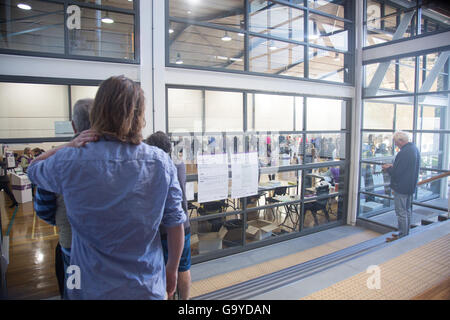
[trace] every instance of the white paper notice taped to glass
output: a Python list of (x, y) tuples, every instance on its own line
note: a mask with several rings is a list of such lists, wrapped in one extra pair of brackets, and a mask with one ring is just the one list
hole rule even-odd
[(235, 154), (231, 155), (232, 183), (231, 198), (237, 198), (246, 197), (258, 194), (258, 161), (257, 152), (252, 153)]
[(226, 154), (216, 154), (212, 155), (198, 155), (197, 159), (198, 171), (198, 203), (201, 203), (219, 200), (228, 198), (228, 163)]
[(193, 201), (195, 198), (194, 186), (194, 182), (187, 182), (186, 185), (186, 197), (187, 201)]

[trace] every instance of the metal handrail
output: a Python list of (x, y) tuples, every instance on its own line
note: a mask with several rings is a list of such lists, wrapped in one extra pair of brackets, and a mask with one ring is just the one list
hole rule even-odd
[(448, 171), (444, 173), (438, 175), (421, 181), (417, 183), (418, 186), (424, 184), (434, 181), (438, 180), (445, 177), (450, 176), (450, 171)]

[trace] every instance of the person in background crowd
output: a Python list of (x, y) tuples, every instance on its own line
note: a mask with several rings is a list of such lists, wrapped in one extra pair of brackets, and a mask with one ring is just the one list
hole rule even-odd
[(31, 148), (27, 147), (24, 149), (24, 153), (23, 155), (19, 157), (19, 164), (23, 169), (24, 172), (27, 172), (27, 170), (30, 164), (33, 159), (33, 154), (32, 156)]
[[(191, 262), (190, 233), (190, 226), (189, 219), (187, 214), (188, 210), (188, 206), (186, 198), (186, 168), (184, 162), (175, 160), (175, 164), (177, 171), (178, 180), (183, 194), (183, 201), (182, 206), (186, 216), (186, 221), (184, 225), (185, 238), (184, 247), (178, 269), (178, 284), (179, 298), (182, 300), (189, 300), (189, 295), (191, 283), (191, 276), (190, 272)], [(158, 131), (147, 138), (146, 143), (151, 146), (155, 146), (161, 149), (165, 152), (170, 155), (172, 150), (170, 139), (164, 132)], [(163, 249), (165, 261), (167, 262), (168, 256), (167, 232), (164, 226), (160, 227), (160, 231)]]
[(0, 159), (0, 191), (4, 190), (11, 200), (13, 204), (9, 207), (12, 208), (18, 206), (18, 202), (16, 200), (14, 195), (11, 190), (9, 186), (9, 178), (7, 172), (7, 159), (2, 160), (1, 156)]
[(396, 132), (393, 137), (395, 145), (401, 149), (399, 153), (395, 156), (394, 164), (384, 164), (381, 168), (391, 176), (391, 187), (393, 191), (395, 211), (397, 216), (399, 233), (391, 235), (393, 236), (386, 239), (389, 242), (408, 235), (412, 217), (412, 198), (416, 188), (419, 174), (420, 162), (420, 154), (416, 146), (410, 142), (408, 134), (403, 132)]
[(32, 150), (34, 158), (38, 157), (40, 155), (46, 151), (42, 149), (41, 149), (37, 147)]
[[(43, 189), (37, 188), (34, 203), (34, 207), (37, 215), (47, 223), (58, 226), (59, 237), (59, 241), (55, 249), (55, 271), (58, 283), (61, 298), (65, 300), (65, 285), (67, 278), (67, 268), (70, 264), (70, 257), (72, 234), (71, 227), (67, 217), (66, 207), (64, 201), (64, 197), (60, 194), (53, 193)], [(81, 132), (91, 128), (89, 116), (93, 103), (94, 99), (81, 99), (76, 102), (73, 108), (72, 125), (75, 133), (75, 137)], [(39, 150), (43, 149), (35, 148)]]
[[(179, 261), (184, 244), (184, 224), (186, 216), (182, 208), (182, 193), (177, 177), (177, 171), (170, 157), (160, 149), (142, 143), (142, 129), (145, 125), (144, 114), (145, 108), (143, 91), (138, 84), (123, 76), (109, 78), (102, 82), (97, 92), (90, 115), (92, 130), (84, 131), (69, 143), (47, 152), (33, 161), (28, 170), (29, 178), (41, 188), (63, 195), (72, 231), (71, 265), (77, 266), (68, 278), (67, 295), (69, 299), (164, 299), (173, 295), (176, 287)], [(158, 228), (162, 225), (166, 226), (169, 251), (168, 261), (165, 266)]]

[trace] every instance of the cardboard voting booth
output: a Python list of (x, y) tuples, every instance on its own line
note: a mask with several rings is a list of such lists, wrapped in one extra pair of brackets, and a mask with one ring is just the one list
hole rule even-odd
[(18, 203), (24, 203), (32, 201), (32, 185), (27, 175), (24, 174), (20, 175), (13, 173), (12, 173), (10, 177), (12, 191)]
[(222, 243), (223, 239), (227, 233), (228, 231), (223, 225), (220, 230), (218, 232), (198, 233), (198, 242), (199, 254), (202, 254), (211, 251), (219, 250), (222, 249)]
[(278, 226), (269, 221), (268, 221), (260, 219), (256, 220), (250, 221), (248, 223), (248, 227), (246, 231), (246, 234), (250, 237), (254, 238), (256, 240), (262, 240), (268, 238), (272, 235), (272, 231), (278, 228)]

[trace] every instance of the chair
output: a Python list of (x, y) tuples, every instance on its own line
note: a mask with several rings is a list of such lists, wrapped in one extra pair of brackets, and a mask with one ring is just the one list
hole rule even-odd
[[(326, 217), (328, 222), (330, 221), (328, 203), (328, 198), (324, 199), (320, 199), (312, 202), (306, 203), (304, 205), (304, 211), (303, 222), (304, 222), (306, 215), (306, 211), (310, 211), (313, 216), (314, 220), (314, 224), (315, 226), (319, 225), (318, 219), (317, 216), (317, 212), (321, 210), (323, 211)], [(316, 187), (316, 196), (320, 196), (329, 193), (329, 184), (325, 184), (320, 186)]]
[[(204, 203), (203, 202), (197, 210), (197, 211), (201, 216), (211, 214), (220, 213), (224, 211), (227, 207), (226, 201), (224, 200), (218, 200), (220, 201), (215, 201)], [(211, 232), (215, 232), (219, 231), (222, 225), (223, 225), (224, 217), (218, 217), (220, 218), (215, 218), (207, 221), (212, 225), (211, 228)]]
[[(275, 199), (274, 197), (280, 195), (280, 196), (288, 194), (287, 193), (287, 187), (278, 187), (274, 189), (273, 196), (271, 197), (265, 197), (266, 203), (270, 204), (279, 203), (280, 201)], [(273, 209), (274, 208), (271, 208), (273, 219), (274, 220), (276, 215)], [(279, 208), (275, 209), (278, 210), (278, 209)]]

